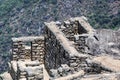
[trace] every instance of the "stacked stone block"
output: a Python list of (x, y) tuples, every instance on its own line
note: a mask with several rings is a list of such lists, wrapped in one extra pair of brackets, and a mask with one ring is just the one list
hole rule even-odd
[(86, 53), (87, 49), (86, 40), (87, 37), (88, 39), (88, 35), (84, 34), (82, 35), (75, 35), (74, 40), (75, 43), (74, 44), (77, 51), (82, 53)]
[(21, 41), (17, 41), (19, 42), (13, 42), (13, 47), (12, 52), (13, 60), (15, 60), (24, 59), (25, 55), (24, 57), (25, 53), (25, 47), (23, 45), (25, 44)]
[(43, 75), (44, 77), (43, 72), (43, 68), (40, 69), (39, 67), (38, 71), (36, 68), (36, 72), (31, 71), (31, 73), (27, 72), (26, 76), (27, 80), (43, 80)]
[[(42, 36), (38, 37), (37, 38), (35, 37), (28, 37), (28, 39), (26, 38), (27, 39), (21, 38), (22, 37), (15, 39), (17, 38), (14, 39), (13, 37), (13, 45), (12, 52), (13, 60), (23, 60), (27, 59), (34, 60), (39, 60), (41, 63), (42, 65), (44, 62), (44, 37)], [(32, 45), (27, 46), (24, 44), (27, 42), (28, 42)], [(26, 48), (26, 47), (30, 47), (31, 48)]]
[(20, 64), (18, 62), (17, 65), (17, 80), (18, 80), (22, 78), (27, 78), (25, 77), (26, 75), (26, 71), (24, 69), (24, 65), (20, 65), (24, 63), (21, 62)]
[(25, 59), (31, 59), (31, 49), (25, 49)]
[(9, 65), (9, 69), (10, 67), (9, 71), (13, 79), (14, 80), (23, 80), (21, 79), (26, 80), (42, 80), (43, 78), (43, 65), (41, 65), (39, 61), (33, 61), (27, 60), (25, 61), (12, 61)]
[(73, 22), (69, 21), (65, 21), (63, 27), (60, 27), (60, 29), (66, 36), (70, 41), (74, 41), (74, 35), (77, 35), (78, 33), (78, 22), (76, 21)]
[(87, 65), (85, 61), (86, 61), (87, 57), (82, 57), (74, 56), (76, 57), (71, 57), (70, 60), (70, 67), (73, 73), (74, 71), (77, 72), (84, 69), (86, 66), (87, 68)]
[(17, 54), (18, 50), (18, 43), (16, 42), (13, 43), (12, 52), (12, 59), (14, 60), (18, 60), (18, 55), (17, 57), (18, 53)]
[(46, 41), (45, 46), (45, 53), (46, 51), (45, 58), (45, 65), (49, 65), (50, 66), (46, 66), (48, 70), (52, 69), (53, 67), (54, 69), (59, 67), (62, 65), (60, 64), (69, 63), (69, 61), (68, 63), (69, 57), (67, 60), (66, 56), (68, 53), (64, 50), (63, 45), (62, 47), (60, 43), (56, 38), (56, 36), (52, 33), (54, 32), (52, 32), (48, 29), (46, 29), (46, 34), (45, 43)]
[(31, 49), (32, 47), (31, 51), (32, 50), (31, 60), (39, 60), (42, 65), (44, 62), (44, 39), (39, 39), (41, 40), (37, 39), (39, 40), (35, 40), (32, 42)]
[[(36, 37), (25, 37), (13, 38), (12, 41), (13, 39), (12, 50), (12, 57), (14, 58), (12, 58), (14, 62), (12, 63), (10, 63), (10, 68), (9, 66), (10, 70), (9, 71), (11, 75), (14, 80), (23, 80), (21, 79), (28, 80), (40, 80), (38, 79), (42, 80), (43, 78), (43, 67), (39, 66), (43, 64), (44, 64), (44, 52), (45, 54), (44, 47), (44, 38), (43, 36), (40, 36)], [(27, 44), (29, 41), (30, 45), (28, 46), (27, 46), (26, 42)], [(35, 63), (37, 59), (37, 61), (39, 62)], [(28, 62), (30, 63), (28, 63), (26, 62), (29, 61)], [(20, 61), (22, 62), (19, 62)], [(30, 64), (28, 65), (27, 65), (28, 64)]]

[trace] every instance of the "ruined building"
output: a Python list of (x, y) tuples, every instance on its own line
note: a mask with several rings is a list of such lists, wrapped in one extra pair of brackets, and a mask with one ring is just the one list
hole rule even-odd
[(9, 61), (9, 72), (13, 80), (119, 80), (120, 78), (120, 32), (118, 31), (109, 30), (101, 29), (96, 30), (91, 27), (86, 18), (82, 16), (83, 17), (80, 17), (72, 18), (63, 22), (55, 22), (45, 23), (45, 31), (44, 35), (40, 36), (21, 37), (19, 38), (12, 38), (13, 42), (12, 47), (12, 59), (10, 63)]

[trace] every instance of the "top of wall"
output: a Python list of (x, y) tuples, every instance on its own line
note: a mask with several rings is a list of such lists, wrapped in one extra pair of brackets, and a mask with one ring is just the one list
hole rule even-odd
[(44, 36), (23, 36), (25, 37), (13, 38), (12, 37), (12, 41), (15, 42), (23, 41), (24, 42), (37, 40), (41, 39), (44, 40)]

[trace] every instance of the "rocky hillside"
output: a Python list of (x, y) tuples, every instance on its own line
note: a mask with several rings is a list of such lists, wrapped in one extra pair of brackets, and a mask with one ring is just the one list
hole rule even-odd
[[(3, 58), (0, 62), (3, 66), (4, 63), (2, 61), (7, 59), (6, 63), (8, 60), (8, 58), (11, 46), (11, 37), (23, 36), (34, 35), (39, 35), (42, 33), (44, 26), (43, 22), (48, 22), (52, 20), (55, 21), (61, 20), (59, 21), (61, 21), (69, 18), (83, 15), (87, 17), (88, 17), (90, 24), (95, 28), (105, 28), (118, 29), (120, 26), (120, 1), (118, 0), (0, 0), (0, 54)], [(0, 64), (0, 73), (3, 70)]]

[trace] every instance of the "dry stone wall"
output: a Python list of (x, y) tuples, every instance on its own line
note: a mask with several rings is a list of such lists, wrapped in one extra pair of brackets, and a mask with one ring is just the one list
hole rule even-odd
[(67, 52), (65, 51), (63, 47), (57, 39), (55, 35), (54, 35), (52, 31), (50, 31), (47, 27), (46, 31), (47, 30), (46, 32), (45, 43), (46, 41), (45, 45), (45, 49), (46, 53), (45, 57), (45, 61), (46, 63), (44, 64), (49, 66), (45, 66), (48, 68), (49, 69), (55, 68), (53, 69), (60, 67), (60, 65), (65, 63), (69, 63), (69, 56)]
[(71, 18), (63, 23), (59, 24), (61, 23), (57, 24), (59, 23), (56, 24), (60, 27), (59, 28), (65, 35), (69, 40), (74, 41), (74, 37), (75, 35), (86, 34), (93, 34), (95, 30), (92, 28), (92, 25), (91, 27), (86, 18), (87, 17), (82, 16), (82, 17)]
[(78, 34), (79, 33), (78, 30), (79, 32), (78, 27), (78, 22), (77, 21), (73, 22), (69, 21), (64, 21), (63, 25), (59, 27), (61, 31), (65, 34), (68, 39), (72, 41), (74, 40), (74, 35)]
[[(23, 37), (15, 38), (11, 39), (13, 40), (13, 44), (12, 47), (13, 45), (12, 50), (12, 59), (16, 61), (19, 60), (23, 60), (27, 59), (34, 60), (39, 60), (41, 63), (42, 65), (44, 62), (44, 52), (45, 54), (44, 47), (44, 37), (43, 36), (40, 36), (36, 37)], [(31, 44), (28, 46), (27, 47), (25, 43), (27, 43), (28, 42)]]
[(37, 39), (39, 40), (35, 40), (32, 42), (31, 49), (32, 47), (31, 52), (32, 52), (31, 56), (31, 60), (39, 60), (41, 63), (42, 65), (44, 62), (44, 51), (45, 53), (44, 48), (44, 39)]
[[(57, 77), (65, 76), (66, 75), (71, 74), (78, 71), (82, 69), (82, 67), (86, 66), (85, 63), (86, 65), (85, 61), (87, 57), (87, 55), (80, 53), (76, 50), (74, 46), (66, 37), (60, 30), (56, 24), (55, 22), (50, 22), (52, 23), (46, 23), (46, 29), (45, 33), (46, 31), (45, 40), (45, 52), (46, 50), (45, 57), (45, 66), (49, 73), (51, 75), (55, 77), (56, 77), (57, 74)], [(64, 65), (68, 66), (67, 67), (67, 69), (65, 69)], [(53, 74), (56, 73), (56, 75)]]
[(24, 61), (13, 61), (10, 63), (9, 64), (9, 73), (10, 73), (13, 80), (43, 80), (43, 64), (42, 66), (40, 62), (36, 60), (37, 61), (26, 60)]
[(25, 55), (25, 47), (23, 45), (25, 44), (21, 41), (16, 41), (18, 42), (13, 42), (12, 54), (13, 58), (12, 56), (13, 60), (24, 59)]
[(89, 47), (87, 45), (86, 40), (89, 36), (93, 36), (95, 32), (95, 30), (91, 27), (87, 21), (88, 20), (84, 17), (75, 17), (77, 18), (72, 18), (66, 21), (64, 21), (63, 25), (62, 23), (56, 24), (58, 25), (60, 30), (64, 33), (65, 37), (69, 39), (71, 41), (73, 41), (73, 44), (78, 52), (83, 53), (89, 53), (90, 51), (89, 52)]
[(82, 53), (86, 53), (87, 49), (86, 44), (85, 46), (86, 42), (85, 42), (87, 37), (89, 36), (85, 35), (75, 35), (74, 40), (75, 44), (75, 48), (78, 49), (76, 50)]

